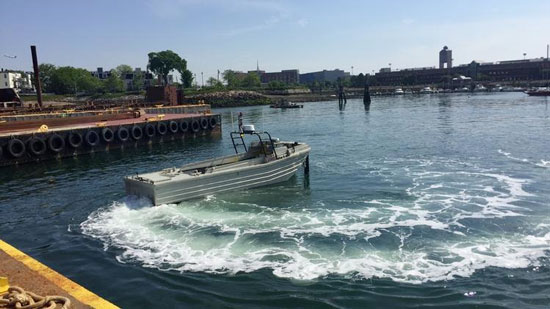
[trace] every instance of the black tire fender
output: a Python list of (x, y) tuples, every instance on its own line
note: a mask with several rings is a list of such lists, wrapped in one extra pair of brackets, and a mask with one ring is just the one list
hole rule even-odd
[(52, 151), (56, 153), (58, 153), (64, 150), (65, 148), (65, 140), (59, 135), (55, 133), (48, 138), (48, 148)]
[(167, 126), (165, 122), (158, 122), (157, 125), (157, 131), (161, 136), (166, 134), (168, 130)]
[(119, 127), (116, 133), (118, 140), (122, 141), (120, 142), (124, 142), (126, 141), (130, 138), (130, 134), (127, 128), (125, 127)]
[(148, 123), (145, 127), (145, 135), (146, 135), (150, 138), (152, 138), (155, 134), (155, 128), (152, 124)]
[(200, 130), (200, 125), (198, 120), (194, 119), (193, 119), (191, 123), (191, 130), (196, 133), (197, 132)]
[(92, 130), (91, 130), (87, 132), (85, 136), (85, 140), (88, 145), (93, 147), (99, 145), (100, 141), (99, 135), (96, 131)]
[(200, 121), (200, 126), (202, 130), (207, 130), (209, 126), (209, 122), (207, 118), (201, 118)]
[(70, 147), (71, 146), (73, 148), (78, 148), (82, 145), (83, 141), (83, 138), (81, 134), (77, 132), (70, 132), (67, 137), (67, 141)]
[(47, 149), (47, 146), (44, 140), (40, 137), (34, 136), (29, 139), (27, 143), (27, 147), (29, 152), (33, 155), (37, 156), (41, 155), (45, 153)]
[(14, 138), (10, 140), (9, 141), (7, 145), (7, 150), (10, 155), (15, 158), (19, 158), (25, 154), (26, 149), (25, 145), (20, 139)]
[(218, 123), (217, 118), (216, 116), (211, 116), (213, 117), (210, 117), (209, 121), (209, 125), (211, 129), (215, 128), (217, 124)]
[(143, 131), (141, 127), (136, 125), (134, 125), (131, 130), (131, 134), (133, 139), (137, 141), (138, 140), (140, 140), (143, 136)]
[(101, 134), (103, 140), (107, 143), (109, 143), (113, 141), (115, 137), (115, 135), (113, 131), (109, 128), (103, 128)]
[(168, 125), (169, 131), (173, 134), (177, 133), (179, 128), (178, 123), (172, 120), (173, 121), (170, 121)]
[(187, 120), (183, 120), (182, 122), (181, 120), (179, 127), (180, 127), (180, 131), (183, 133), (187, 132), (189, 129), (189, 122)]

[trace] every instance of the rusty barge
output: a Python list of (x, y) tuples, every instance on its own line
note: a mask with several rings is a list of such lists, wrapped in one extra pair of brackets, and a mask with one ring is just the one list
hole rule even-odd
[(159, 107), (146, 107), (139, 109), (126, 108), (118, 109), (108, 109), (100, 111), (59, 111), (54, 113), (38, 114), (21, 114), (0, 116), (0, 167), (77, 156), (120, 148), (136, 148), (141, 146), (204, 136), (221, 136), (221, 115), (211, 113), (210, 105), (204, 104)]

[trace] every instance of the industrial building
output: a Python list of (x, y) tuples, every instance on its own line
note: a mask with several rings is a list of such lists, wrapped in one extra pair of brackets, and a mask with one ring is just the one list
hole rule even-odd
[(550, 79), (550, 62), (548, 58), (541, 58), (517, 60), (492, 62), (479, 62), (473, 61), (468, 64), (464, 64), (457, 66), (453, 66), (452, 61), (452, 52), (446, 45), (439, 53), (439, 68), (433, 67), (429, 67), (405, 69), (394, 71), (388, 68), (384, 68), (375, 74), (375, 80), (377, 85), (406, 85), (447, 83), (453, 79), (462, 76), (471, 78), (472, 81), (492, 81), (496, 82), (517, 81), (529, 81)]
[[(298, 84), (300, 81), (300, 77), (299, 70), (295, 69), (283, 70), (279, 72), (268, 72), (257, 69), (252, 71), (248, 71), (248, 74), (255, 73), (259, 76), (261, 83), (266, 84), (270, 82), (275, 81), (281, 82), (287, 84)], [(247, 75), (244, 73), (236, 72), (239, 78), (243, 78)]]
[(339, 79), (349, 78), (351, 73), (338, 69), (333, 70), (326, 70), (315, 72), (300, 74), (300, 83), (305, 84), (311, 84), (315, 82), (321, 82), (319, 83), (328, 82), (335, 82)]

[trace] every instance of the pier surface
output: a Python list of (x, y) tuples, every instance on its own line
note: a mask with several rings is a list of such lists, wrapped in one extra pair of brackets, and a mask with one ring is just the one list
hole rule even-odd
[(7, 277), (11, 286), (17, 286), (42, 296), (51, 295), (57, 295), (66, 297), (71, 300), (71, 308), (104, 308), (109, 309), (118, 307), (100, 297), (29, 256), (0, 239), (0, 276)]

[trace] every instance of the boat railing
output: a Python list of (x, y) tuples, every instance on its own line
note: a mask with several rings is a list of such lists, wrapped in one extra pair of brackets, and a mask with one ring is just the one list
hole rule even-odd
[[(231, 132), (230, 134), (232, 141), (236, 154), (240, 154), (238, 150), (238, 146), (244, 146), (245, 152), (249, 151), (244, 141), (244, 136), (245, 134), (249, 135), (253, 135), (257, 136), (263, 152), (265, 156), (269, 155), (267, 151), (266, 147), (263, 146), (269, 143), (273, 152), (275, 159), (278, 159), (277, 153), (275, 151), (275, 146), (272, 139), (271, 135), (267, 132), (247, 131), (241, 132)], [(265, 139), (267, 135), (267, 140)]]

